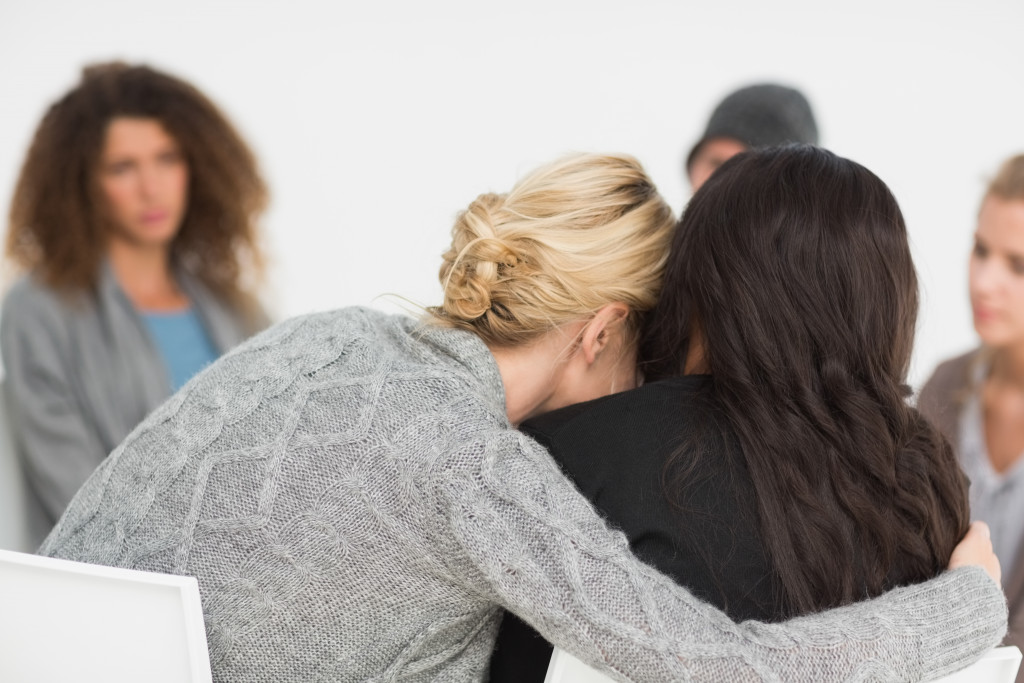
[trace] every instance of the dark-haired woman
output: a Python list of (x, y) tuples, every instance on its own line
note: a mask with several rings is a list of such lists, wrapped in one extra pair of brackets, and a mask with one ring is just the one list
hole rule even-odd
[(51, 527), (86, 477), (141, 419), (204, 366), (266, 324), (265, 316), (244, 283), (259, 275), (261, 262), (256, 223), (267, 196), (252, 153), (220, 111), (192, 85), (147, 67), (108, 62), (86, 68), (78, 85), (49, 108), (34, 136), (13, 195), (6, 246), (6, 258), (25, 274), (5, 296), (0, 334), (7, 398), (14, 435), (29, 483), (45, 518), (39, 526)]
[[(843, 605), (935, 576), (969, 525), (966, 481), (947, 442), (906, 401), (906, 377), (919, 298), (902, 212), (885, 184), (862, 166), (812, 146), (792, 146), (742, 154), (725, 163), (692, 199), (673, 239), (664, 286), (641, 343), (641, 366), (649, 383), (638, 389), (549, 413), (524, 424), (604, 515), (628, 534), (635, 553), (737, 619), (780, 620)], [(492, 661), (492, 681), (543, 678), (547, 646), (509, 616)]]

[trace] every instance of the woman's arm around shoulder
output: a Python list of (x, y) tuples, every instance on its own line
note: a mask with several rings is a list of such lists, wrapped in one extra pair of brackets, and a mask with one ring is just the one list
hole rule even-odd
[(446, 550), (454, 555), (452, 567), (473, 568), (460, 578), (531, 624), (550, 641), (598, 668), (628, 680), (927, 680), (967, 666), (1000, 641), (1006, 626), (1006, 606), (999, 586), (979, 567), (962, 567), (919, 585), (900, 588), (875, 599), (778, 624), (737, 623), (633, 557), (623, 534), (610, 530), (538, 443), (512, 430), (503, 430), (464, 446), (454, 457), (466, 467), (450, 468), (439, 496), (437, 509), (455, 542)]

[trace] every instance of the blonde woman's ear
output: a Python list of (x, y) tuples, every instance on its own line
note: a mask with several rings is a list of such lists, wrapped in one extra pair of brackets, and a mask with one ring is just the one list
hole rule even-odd
[(601, 353), (608, 348), (620, 348), (621, 339), (625, 329), (625, 324), (630, 312), (629, 306), (620, 302), (614, 302), (601, 307), (583, 329), (580, 344), (580, 349), (587, 363), (592, 365)]

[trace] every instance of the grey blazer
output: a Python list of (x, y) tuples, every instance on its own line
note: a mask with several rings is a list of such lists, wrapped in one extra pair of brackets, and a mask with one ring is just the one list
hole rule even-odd
[[(971, 393), (971, 374), (976, 362), (980, 362), (982, 349), (975, 350), (940, 364), (921, 390), (917, 407), (948, 438), (955, 448), (959, 442), (959, 432), (960, 414), (966, 398)], [(1015, 645), (1024, 650), (1024, 557), (1018, 557), (1012, 565), (1003, 567), (1002, 587), (1007, 598), (1009, 614), (1008, 632), (1004, 643)], [(1017, 676), (1017, 683), (1024, 683), (1024, 666)]]
[[(166, 367), (143, 322), (117, 282), (109, 266), (103, 267), (95, 290), (71, 295), (58, 294), (31, 276), (22, 277), (6, 294), (0, 318), (0, 350), (5, 371), (4, 385), (12, 433), (31, 493), (43, 518), (36, 528), (51, 528), (82, 483), (100, 463), (148, 413), (172, 393)], [(268, 323), (262, 312), (247, 317), (229, 307), (187, 272), (177, 272), (176, 277), (219, 353), (223, 353)]]

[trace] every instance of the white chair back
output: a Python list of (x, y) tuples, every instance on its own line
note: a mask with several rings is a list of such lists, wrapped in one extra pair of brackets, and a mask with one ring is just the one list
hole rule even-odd
[[(935, 683), (1014, 683), (1022, 657), (1021, 651), (1016, 646), (1006, 646), (993, 649), (972, 665), (960, 671), (937, 680)], [(556, 647), (553, 652), (544, 683), (613, 683), (614, 679), (592, 668), (568, 653)]]
[(545, 679), (545, 683), (614, 683), (614, 679), (603, 673), (596, 670), (562, 649), (554, 647)]
[(0, 550), (0, 679), (6, 683), (54, 683), (72, 681), (87, 683), (212, 683), (212, 679), (198, 586), (195, 578), (111, 568)]
[(962, 670), (938, 679), (933, 683), (1014, 683), (1022, 657), (1021, 651), (1015, 646), (1004, 646), (993, 649), (972, 665)]

